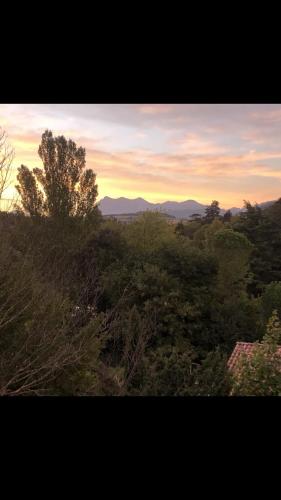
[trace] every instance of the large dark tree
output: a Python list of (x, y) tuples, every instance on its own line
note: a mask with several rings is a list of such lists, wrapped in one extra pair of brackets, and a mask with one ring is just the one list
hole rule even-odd
[(240, 215), (238, 220), (233, 224), (233, 228), (238, 231), (245, 234), (250, 241), (255, 245), (255, 249), (252, 255), (250, 265), (250, 270), (252, 274), (252, 281), (249, 285), (249, 292), (259, 295), (266, 285), (273, 281), (281, 281), (281, 265), (280, 261), (281, 243), (281, 200), (279, 200), (269, 207), (262, 210), (258, 205), (252, 206), (249, 202), (245, 202), (245, 210)]
[(85, 170), (85, 149), (81, 147), (78, 148), (73, 140), (66, 140), (64, 136), (53, 137), (52, 132), (46, 130), (42, 136), (41, 142), (38, 152), (43, 164), (43, 169), (36, 168), (32, 171), (23, 165), (18, 169), (19, 172), (17, 178), (19, 183), (16, 187), (21, 197), (22, 205), (25, 211), (32, 216), (37, 215), (44, 215), (55, 218), (60, 217), (90, 215), (97, 210), (95, 203), (97, 195), (96, 174), (90, 169)]
[(214, 219), (219, 217), (220, 213), (220, 211), (219, 202), (215, 200), (213, 201), (212, 201), (211, 205), (206, 207), (205, 212), (205, 218), (206, 222), (211, 223)]

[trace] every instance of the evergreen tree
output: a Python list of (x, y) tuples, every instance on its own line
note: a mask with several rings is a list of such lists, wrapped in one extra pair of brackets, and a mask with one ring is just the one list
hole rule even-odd
[(233, 224), (234, 229), (244, 234), (255, 247), (251, 257), (250, 268), (252, 275), (252, 280), (248, 287), (249, 292), (255, 296), (260, 295), (266, 285), (274, 281), (281, 281), (281, 265), (280, 261), (281, 243), (281, 205), (278, 201), (270, 207), (263, 209), (256, 205), (252, 206), (249, 202), (245, 202), (245, 211), (240, 214), (238, 218)]
[(205, 212), (205, 216), (204, 218), (207, 223), (211, 223), (214, 219), (219, 217), (220, 213), (220, 211), (219, 202), (215, 200), (213, 201), (212, 201), (211, 205), (206, 207)]

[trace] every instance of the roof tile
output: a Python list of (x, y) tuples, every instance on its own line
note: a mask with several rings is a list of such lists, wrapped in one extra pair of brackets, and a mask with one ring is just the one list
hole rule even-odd
[[(256, 345), (262, 345), (260, 344), (251, 343), (245, 342), (237, 342), (235, 347), (228, 361), (228, 366), (231, 371), (236, 367), (238, 360), (240, 357), (241, 353), (245, 353), (249, 357), (253, 351), (253, 350)], [(281, 346), (278, 350), (278, 352), (281, 356)]]

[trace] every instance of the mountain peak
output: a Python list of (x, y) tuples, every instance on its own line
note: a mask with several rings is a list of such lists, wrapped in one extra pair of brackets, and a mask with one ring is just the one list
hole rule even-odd
[[(188, 219), (192, 214), (197, 213), (202, 215), (205, 213), (206, 205), (198, 202), (195, 200), (190, 199), (180, 202), (172, 201), (168, 201), (161, 203), (151, 203), (141, 197), (130, 199), (125, 197), (113, 198), (106, 196), (99, 201), (99, 206), (103, 215), (109, 215), (140, 212), (148, 210), (164, 210), (168, 215), (172, 215), (179, 219)], [(261, 208), (265, 208), (273, 204), (275, 201), (269, 201), (258, 204)], [(229, 210), (235, 215), (244, 209), (233, 207)], [(227, 211), (221, 207), (221, 216)]]
[(114, 199), (107, 196), (100, 201), (99, 206), (103, 215), (110, 215), (126, 213), (135, 213), (148, 210), (158, 210), (163, 211), (164, 209), (166, 213), (177, 218), (187, 218), (195, 212), (204, 214), (205, 206), (193, 200), (188, 200), (181, 202), (168, 201), (161, 203), (151, 203), (141, 197), (130, 199), (123, 197), (121, 197)]

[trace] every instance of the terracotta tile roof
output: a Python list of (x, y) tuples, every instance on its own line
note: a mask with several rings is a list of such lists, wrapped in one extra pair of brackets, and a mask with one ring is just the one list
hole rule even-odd
[[(235, 347), (228, 361), (228, 366), (230, 370), (234, 369), (241, 354), (241, 353), (245, 353), (248, 356), (250, 356), (256, 344), (252, 343), (244, 342), (237, 342)], [(278, 350), (278, 352), (281, 356), (281, 346)], [(262, 344), (257, 344), (260, 345)]]

